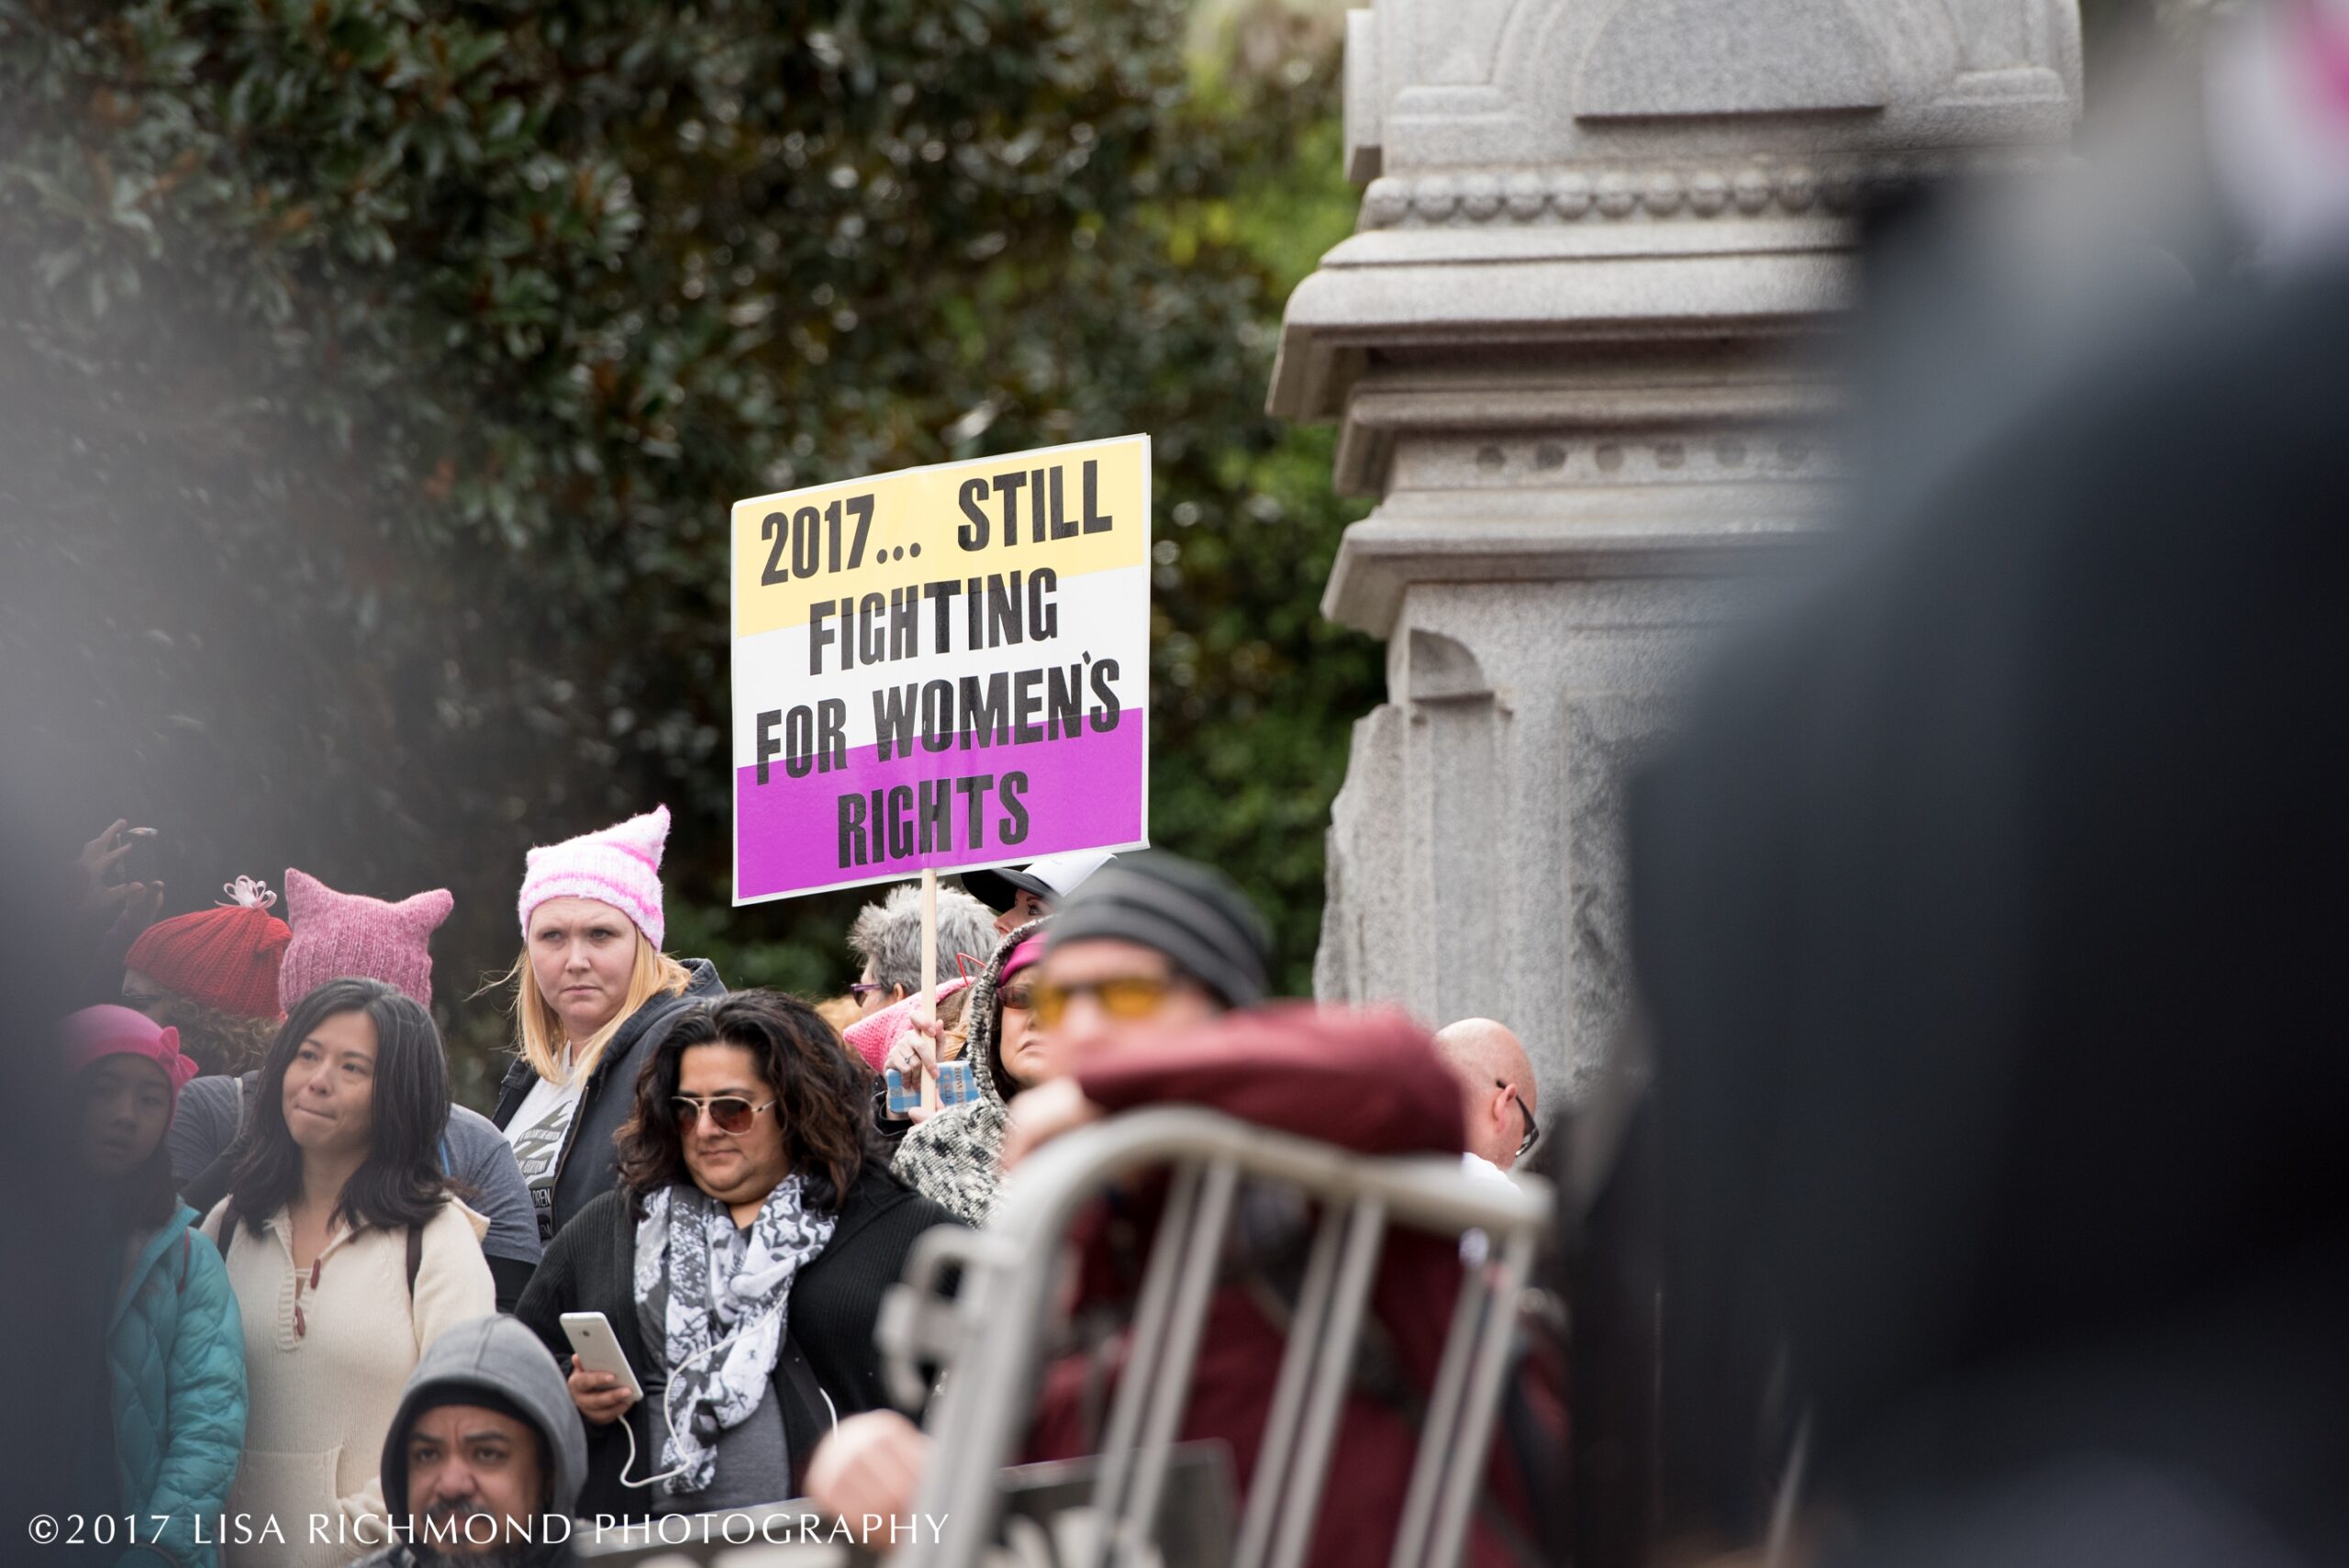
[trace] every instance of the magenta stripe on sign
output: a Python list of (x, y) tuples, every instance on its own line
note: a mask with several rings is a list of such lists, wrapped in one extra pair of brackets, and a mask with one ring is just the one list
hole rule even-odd
[[(759, 784), (755, 766), (739, 769), (737, 777), (738, 898), (751, 899), (993, 862), (1021, 861), (1066, 851), (1135, 843), (1142, 839), (1145, 724), (1130, 713), (1116, 729), (1023, 745), (975, 746), (880, 760), (877, 746), (851, 749), (844, 767), (791, 778), (779, 758), (770, 764), (768, 784)], [(920, 811), (926, 787), (929, 800), (946, 799), (944, 843), (933, 820), (930, 849), (922, 848)], [(874, 791), (883, 791), (881, 831), (875, 836)], [(978, 806), (978, 841), (971, 834), (974, 802)], [(1004, 785), (1016, 774), (1009, 802)]]

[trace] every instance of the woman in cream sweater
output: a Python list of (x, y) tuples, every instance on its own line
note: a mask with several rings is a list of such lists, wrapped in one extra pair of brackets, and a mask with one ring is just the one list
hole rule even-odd
[(331, 981), (295, 1006), (270, 1051), (255, 1094), (252, 1147), (204, 1229), (218, 1244), (241, 1312), (250, 1400), (244, 1456), (222, 1532), (226, 1568), (336, 1568), (384, 1544), (388, 1519), (378, 1476), (382, 1446), (410, 1372), (430, 1341), (452, 1324), (495, 1312), (494, 1283), (478, 1241), (486, 1224), (450, 1194), (437, 1149), (451, 1098), (444, 1053), (429, 1015), (415, 1001), (374, 980)]

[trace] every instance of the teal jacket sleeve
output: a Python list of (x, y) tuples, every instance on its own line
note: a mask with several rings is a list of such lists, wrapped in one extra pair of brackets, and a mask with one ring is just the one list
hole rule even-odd
[(244, 1346), (239, 1312), (220, 1256), (210, 1240), (191, 1230), (185, 1280), (181, 1289), (176, 1330), (169, 1359), (170, 1432), (155, 1488), (141, 1510), (141, 1545), (122, 1559), (124, 1568), (151, 1568), (160, 1561), (192, 1568), (217, 1568), (219, 1516), (223, 1512), (243, 1445), (248, 1403)]

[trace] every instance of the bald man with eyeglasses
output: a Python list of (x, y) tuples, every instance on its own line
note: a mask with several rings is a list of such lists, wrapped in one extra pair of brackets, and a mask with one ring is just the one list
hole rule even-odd
[(1452, 1023), (1434, 1036), (1435, 1048), (1462, 1086), (1464, 1099), (1466, 1157), (1472, 1169), (1480, 1162), (1504, 1174), (1532, 1152), (1541, 1139), (1537, 1107), (1538, 1086), (1528, 1057), (1517, 1037), (1504, 1025), (1489, 1018), (1473, 1018)]

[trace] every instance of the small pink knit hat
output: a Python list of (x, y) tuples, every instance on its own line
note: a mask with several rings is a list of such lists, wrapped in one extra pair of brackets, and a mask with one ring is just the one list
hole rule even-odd
[(551, 846), (529, 849), (518, 904), (518, 917), (527, 940), (531, 915), (539, 906), (553, 898), (568, 896), (598, 900), (622, 911), (658, 950), (665, 936), (662, 885), (657, 875), (672, 817), (664, 806), (613, 827)]
[(1044, 933), (1039, 932), (1021, 942), (1008, 958), (999, 971), (997, 982), (998, 988), (1010, 980), (1014, 974), (1039, 962), (1045, 953), (1046, 940)]
[(177, 1029), (159, 1026), (144, 1015), (119, 1005), (99, 1005), (80, 1009), (65, 1018), (61, 1029), (69, 1076), (106, 1057), (117, 1054), (134, 1055), (154, 1062), (168, 1076), (173, 1109), (181, 1088), (197, 1073), (197, 1062), (179, 1051)]
[(337, 891), (308, 874), (289, 866), (284, 877), (291, 935), (277, 976), (280, 1012), (290, 1012), (297, 1003), (327, 981), (352, 975), (387, 983), (429, 1008), (431, 999), (430, 935), (451, 913), (454, 899), (447, 889), (430, 889), (395, 904)]
[[(911, 1023), (913, 1011), (921, 997), (917, 992), (849, 1026), (843, 1032), (843, 1040), (874, 1072), (881, 1072), (891, 1046)], [(938, 999), (941, 1002), (972, 984), (968, 978), (958, 977), (940, 984)]]

